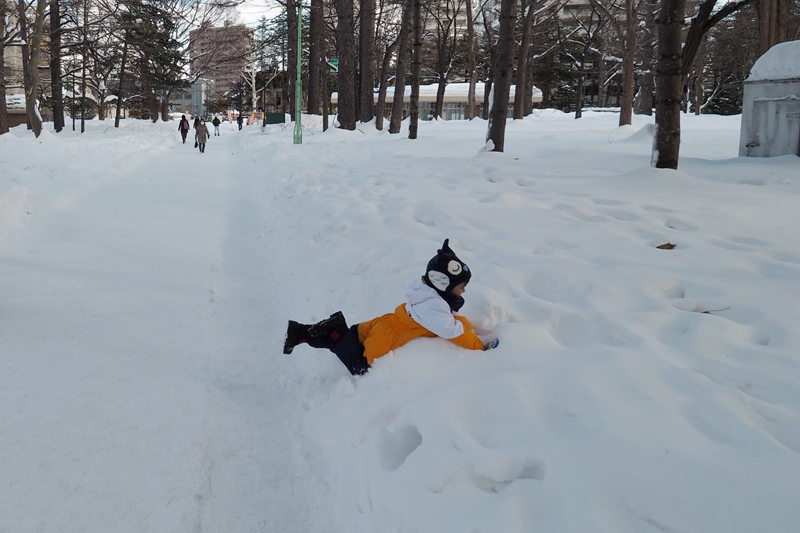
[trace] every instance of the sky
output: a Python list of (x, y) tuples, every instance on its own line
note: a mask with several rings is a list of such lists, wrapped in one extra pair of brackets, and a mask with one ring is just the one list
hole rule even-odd
[[(795, 532), (800, 516), (800, 343), (796, 312), (800, 303), (800, 235), (796, 230), (800, 188), (800, 157), (739, 158), (739, 117), (684, 115), (679, 170), (651, 168), (652, 117), (635, 116), (633, 125), (618, 127), (616, 113), (587, 111), (581, 119), (549, 109), (507, 125), (505, 153), (484, 150), (486, 121), (422, 122), (418, 140), (376, 131), (373, 124), (360, 124), (357, 131), (321, 130), (318, 118), (303, 117), (303, 144), (294, 145), (292, 125), (237, 127), (224, 123), (202, 153), (180, 139), (176, 122), (88, 121), (86, 133), (45, 131), (38, 139), (21, 127), (0, 138), (0, 532), (332, 532), (519, 533)], [(462, 311), (483, 339), (499, 338), (495, 351), (468, 351), (436, 338), (418, 339), (378, 359), (368, 374), (354, 379), (330, 352), (299, 345), (289, 356), (281, 351), (288, 319), (314, 323), (341, 309), (350, 325), (393, 311), (445, 238), (473, 273)]]
[(277, 15), (279, 8), (269, 6), (276, 4), (265, 0), (249, 0), (236, 7), (239, 14), (239, 22), (251, 27), (255, 27), (258, 23), (261, 17), (271, 18)]

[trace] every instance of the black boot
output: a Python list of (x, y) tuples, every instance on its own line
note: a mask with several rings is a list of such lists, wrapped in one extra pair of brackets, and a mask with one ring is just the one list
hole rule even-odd
[(300, 344), (308, 342), (308, 331), (310, 326), (290, 320), (288, 323), (283, 352), (285, 354), (291, 354), (294, 347)]
[(328, 338), (335, 344), (348, 330), (347, 324), (342, 312), (338, 311), (330, 316), (329, 318), (321, 321), (309, 327), (308, 332), (308, 337), (315, 338), (319, 338), (323, 337)]

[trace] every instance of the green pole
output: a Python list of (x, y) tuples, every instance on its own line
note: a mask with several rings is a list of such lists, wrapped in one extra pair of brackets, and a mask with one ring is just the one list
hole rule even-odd
[(301, 110), (302, 104), (301, 60), (302, 58), (302, 0), (298, 0), (297, 7), (297, 50), (295, 94), (295, 121), (294, 144), (302, 144)]

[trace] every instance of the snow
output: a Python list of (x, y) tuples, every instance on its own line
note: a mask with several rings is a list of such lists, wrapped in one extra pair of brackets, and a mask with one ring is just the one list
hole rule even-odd
[[(87, 133), (52, 133), (51, 123), (38, 139), (19, 126), (0, 141), (0, 532), (524, 532), (551, 533), (691, 531), (738, 533), (795, 531), (800, 519), (800, 338), (796, 314), (800, 300), (800, 235), (796, 230), (799, 157), (737, 158), (740, 117), (683, 116), (680, 170), (651, 169), (652, 118), (636, 116), (633, 126), (616, 127), (617, 115), (587, 111), (580, 120), (551, 110), (508, 124), (504, 154), (484, 151), (485, 121), (421, 122), (417, 141), (362, 126), (358, 131), (321, 130), (317, 121), (304, 116), (304, 145), (292, 145), (292, 126), (249, 127), (210, 138), (205, 155), (181, 143), (176, 123), (87, 121)], [(441, 339), (418, 339), (378, 360), (368, 375), (353, 379), (331, 353), (300, 345), (290, 357), (280, 353), (287, 319), (315, 322), (341, 309), (352, 324), (393, 310), (445, 238), (473, 271), (463, 311), (485, 339), (500, 337), (500, 346), (489, 352), (465, 351)]]
[(798, 63), (797, 58), (800, 53), (800, 41), (787, 41), (789, 42), (780, 43), (772, 47), (756, 61), (751, 70), (750, 76), (746, 79), (747, 82), (778, 80), (787, 80), (800, 78), (800, 63)]

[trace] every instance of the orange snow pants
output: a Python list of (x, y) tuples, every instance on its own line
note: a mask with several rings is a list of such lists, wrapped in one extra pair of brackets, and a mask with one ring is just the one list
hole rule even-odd
[[(394, 312), (386, 314), (358, 325), (359, 342), (365, 347), (364, 355), (370, 365), (378, 358), (416, 338), (423, 337), (436, 337), (436, 335), (417, 323), (407, 312), (404, 303), (398, 306)], [(464, 325), (464, 334), (448, 340), (461, 347), (474, 350), (483, 350), (483, 343), (477, 336), (471, 323), (464, 316), (454, 316)]]

